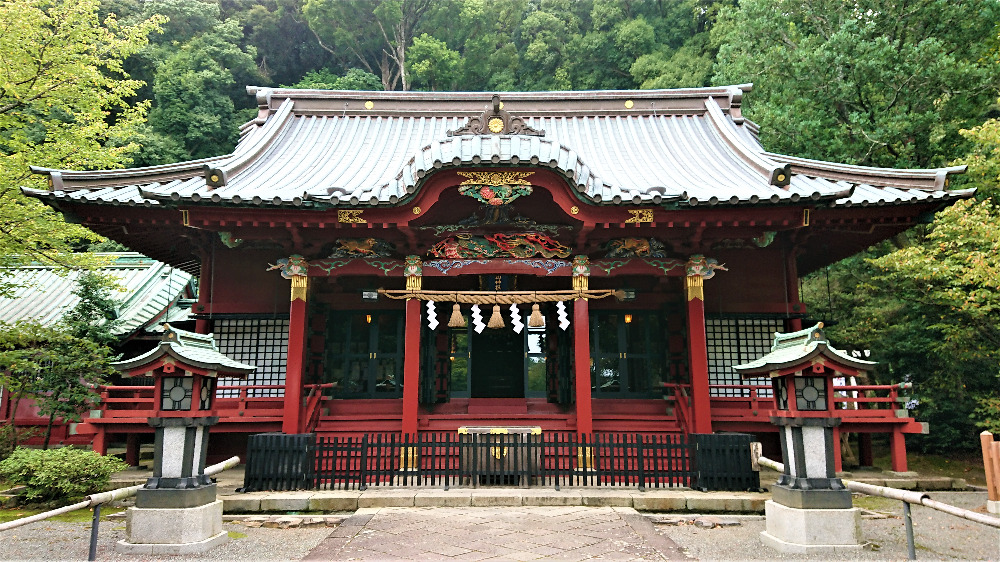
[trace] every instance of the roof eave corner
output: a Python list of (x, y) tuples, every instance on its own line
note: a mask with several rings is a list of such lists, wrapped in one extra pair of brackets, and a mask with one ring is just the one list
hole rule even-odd
[(934, 190), (941, 191), (947, 189), (949, 181), (948, 179), (950, 175), (964, 174), (967, 171), (968, 165), (958, 165), (960, 166), (955, 166), (939, 169), (935, 175), (934, 186)]

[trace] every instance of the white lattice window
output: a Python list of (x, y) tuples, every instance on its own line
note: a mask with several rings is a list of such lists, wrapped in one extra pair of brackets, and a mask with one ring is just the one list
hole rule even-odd
[[(770, 385), (770, 380), (766, 377), (743, 380), (731, 366), (755, 360), (769, 352), (774, 338), (774, 332), (784, 331), (784, 318), (778, 317), (706, 316), (707, 353), (710, 385), (738, 385), (743, 384)], [(748, 396), (748, 391), (737, 389), (712, 388), (711, 396), (732, 397)], [(765, 389), (760, 392), (761, 397), (771, 397), (771, 390)]]
[[(235, 378), (220, 378), (219, 386), (246, 384), (251, 385), (283, 385), (285, 381), (289, 321), (285, 319), (261, 318), (234, 318), (232, 319), (215, 319), (214, 324), (214, 336), (221, 353), (239, 362), (256, 366), (257, 370), (245, 380)], [(248, 396), (253, 397), (279, 397), (284, 395), (283, 389), (252, 389)], [(217, 397), (237, 397), (238, 393), (232, 390), (219, 390)]]

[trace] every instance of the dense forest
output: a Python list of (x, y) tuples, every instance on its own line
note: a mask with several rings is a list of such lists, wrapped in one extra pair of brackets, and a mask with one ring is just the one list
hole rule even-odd
[(946, 450), (963, 441), (972, 444), (977, 425), (1000, 431), (1000, 189), (1000, 112), (1000, 0), (364, 0), (3, 0), (0, 10), (0, 256), (3, 266), (34, 260), (71, 264), (88, 258), (78, 250), (101, 242), (20, 193), (17, 187), (38, 182), (26, 165), (84, 169), (161, 164), (221, 154), (235, 146), (239, 124), (255, 115), (245, 85), (346, 89), (503, 91), (672, 88), (753, 82), (754, 90), (744, 99), (745, 114), (762, 125), (761, 138), (768, 150), (807, 157), (879, 167), (933, 167), (966, 163), (970, 169), (954, 187), (978, 187), (977, 197), (952, 207), (896, 239), (802, 280), (802, 292), (814, 319), (826, 321), (836, 342), (873, 351), (880, 382), (914, 381), (912, 408), (935, 429), (917, 443), (926, 450)]

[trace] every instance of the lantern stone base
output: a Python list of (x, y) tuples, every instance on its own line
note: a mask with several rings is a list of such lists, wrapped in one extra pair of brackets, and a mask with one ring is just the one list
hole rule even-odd
[[(802, 509), (849, 509), (853, 506), (851, 492), (841, 485), (841, 489), (813, 489), (805, 490), (793, 488), (779, 484), (771, 486), (772, 498), (777, 504), (787, 507)], [(838, 479), (837, 484), (841, 484)]]
[(987, 500), (987, 511), (990, 513), (1000, 515), (1000, 501)]
[(178, 509), (198, 507), (209, 504), (215, 501), (217, 497), (217, 485), (213, 483), (208, 485), (182, 489), (172, 488), (142, 488), (137, 491), (135, 507), (139, 508)]
[(223, 501), (217, 500), (205, 505), (189, 508), (129, 508), (127, 512), (126, 525), (126, 539), (117, 543), (116, 552), (130, 554), (174, 555), (203, 553), (228, 541), (228, 534), (222, 528)]
[(785, 506), (770, 500), (765, 503), (766, 530), (761, 533), (761, 540), (767, 546), (783, 553), (808, 554), (843, 552), (853, 552), (861, 549), (860, 510), (855, 508), (845, 509), (803, 509)]

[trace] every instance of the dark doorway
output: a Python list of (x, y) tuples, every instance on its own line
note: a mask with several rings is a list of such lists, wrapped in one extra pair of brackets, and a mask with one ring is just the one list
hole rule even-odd
[(471, 333), (471, 398), (524, 398), (524, 342), (523, 335), (508, 329), (485, 329), (482, 334)]

